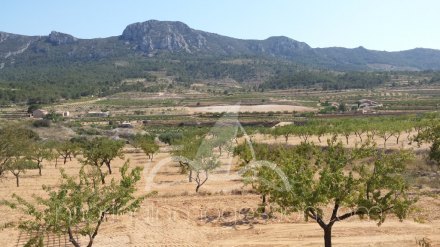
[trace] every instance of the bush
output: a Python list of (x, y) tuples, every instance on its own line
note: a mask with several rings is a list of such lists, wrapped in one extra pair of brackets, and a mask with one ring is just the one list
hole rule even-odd
[(160, 141), (165, 143), (169, 145), (171, 145), (175, 143), (177, 141), (181, 140), (183, 136), (182, 133), (176, 132), (167, 132), (160, 134), (159, 137), (158, 137)]
[(42, 119), (44, 120), (37, 120), (32, 123), (33, 127), (39, 128), (42, 127), (50, 127), (51, 123), (51, 121), (46, 119)]

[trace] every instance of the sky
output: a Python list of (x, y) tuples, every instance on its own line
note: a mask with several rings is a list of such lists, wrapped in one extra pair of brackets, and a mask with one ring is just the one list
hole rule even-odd
[(440, 1), (434, 0), (270, 0), (106, 0), (2, 0), (0, 15), (0, 31), (26, 35), (47, 35), (53, 30), (67, 33), (79, 38), (91, 38), (115, 36), (120, 35), (128, 24), (152, 19), (166, 21), (181, 21), (195, 29), (216, 33), (227, 36), (244, 39), (265, 39), (271, 36), (285, 36), (308, 43), (311, 47), (342, 47), (353, 48), (362, 46), (368, 49), (394, 51), (405, 50), (419, 47), (440, 49)]

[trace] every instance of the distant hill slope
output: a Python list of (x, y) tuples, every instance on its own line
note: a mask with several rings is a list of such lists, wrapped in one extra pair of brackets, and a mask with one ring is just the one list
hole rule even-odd
[(420, 48), (401, 52), (391, 52), (368, 50), (361, 47), (353, 49), (341, 48), (312, 48), (305, 43), (285, 37), (271, 37), (265, 40), (242, 40), (202, 31), (192, 29), (182, 22), (174, 22), (150, 20), (145, 22), (128, 25), (123, 32), (121, 36), (98, 39), (78, 39), (67, 34), (57, 32), (53, 32), (47, 36), (25, 36), (0, 32), (0, 68), (4, 70), (10, 67), (23, 66), (29, 66), (33, 67), (42, 65), (79, 63), (84, 62), (101, 62), (105, 60), (130, 59), (134, 57), (144, 60), (154, 57), (177, 57), (181, 59), (189, 56), (194, 58), (201, 57), (220, 57), (224, 59), (242, 57), (256, 57), (268, 59), (279, 59), (298, 64), (321, 68), (340, 70), (440, 70), (440, 51)]
[[(145, 22), (128, 25), (120, 36), (92, 39), (80, 39), (68, 34), (53, 31), (48, 36), (27, 36), (0, 32), (0, 105), (12, 102), (44, 102), (48, 103), (62, 99), (78, 98), (89, 95), (107, 95), (123, 91), (156, 90), (160, 88), (177, 86), (187, 87), (197, 81), (219, 82), (232, 80), (243, 84), (249, 90), (279, 89), (297, 87), (318, 87), (330, 89), (357, 88), (370, 88), (387, 82), (390, 77), (385, 71), (401, 71), (440, 70), (440, 50), (416, 49), (398, 52), (389, 52), (369, 50), (362, 47), (353, 49), (341, 48), (313, 48), (306, 44), (283, 36), (273, 37), (263, 40), (242, 40), (193, 29), (181, 22), (174, 22), (150, 20)], [(144, 78), (155, 85), (150, 88), (142, 83), (129, 83), (125, 79)], [(165, 75), (171, 84), (161, 83), (156, 74)]]

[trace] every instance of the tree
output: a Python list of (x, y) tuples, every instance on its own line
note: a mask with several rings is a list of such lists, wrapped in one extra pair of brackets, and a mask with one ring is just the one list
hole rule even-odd
[(431, 143), (431, 145), (429, 153), (429, 158), (433, 161), (435, 161), (439, 166), (440, 164), (440, 125), (437, 121), (433, 120), (431, 123), (426, 125), (427, 127), (422, 129), (415, 137), (414, 139), (419, 145), (423, 143)]
[(2, 201), (2, 203), (12, 208), (20, 210), (31, 217), (20, 222), (19, 227), (24, 230), (30, 232), (43, 232), (28, 242), (35, 243), (42, 242), (45, 233), (52, 232), (56, 234), (68, 234), (70, 242), (76, 247), (80, 247), (80, 245), (74, 237), (74, 232), (77, 228), (80, 235), (88, 237), (87, 247), (92, 246), (102, 224), (107, 215), (121, 215), (136, 211), (140, 206), (145, 196), (135, 197), (136, 185), (141, 178), (141, 174), (142, 168), (137, 167), (129, 171), (129, 165), (127, 161), (120, 170), (121, 175), (121, 179), (117, 181), (113, 179), (109, 185), (99, 185), (100, 176), (95, 173), (81, 169), (78, 182), (76, 177), (69, 177), (62, 171), (62, 182), (59, 188), (55, 190), (47, 186), (42, 187), (48, 193), (48, 197), (42, 197), (34, 195), (35, 203), (27, 201), (18, 195), (14, 194), (12, 201)]
[(156, 144), (155, 139), (153, 136), (147, 135), (139, 135), (134, 138), (133, 144), (136, 148), (140, 148), (148, 157), (151, 161), (153, 160), (155, 153), (157, 153), (159, 150), (159, 146), (160, 145)]
[(213, 147), (207, 144), (202, 144), (199, 148), (196, 156), (194, 160), (189, 160), (189, 168), (192, 180), (196, 182), (196, 187), (195, 191), (198, 192), (201, 186), (205, 184), (208, 179), (210, 172), (219, 166), (220, 166), (220, 162), (218, 160), (216, 156), (213, 152)]
[(28, 106), (27, 113), (28, 113), (32, 114), (33, 112), (34, 111), (38, 109), (40, 109), (41, 106), (38, 104), (31, 104)]
[(7, 170), (9, 171), (15, 176), (16, 180), (16, 186), (19, 187), (19, 180), (20, 174), (24, 173), (28, 170), (34, 169), (38, 169), (38, 168), (37, 164), (25, 158), (17, 157), (15, 157), (9, 162), (7, 166)]
[(11, 128), (5, 128), (0, 130), (0, 176), (4, 174), (4, 173), (7, 169), (7, 165), (11, 158), (15, 156), (16, 152), (19, 150), (18, 147), (19, 143), (16, 144), (14, 141), (15, 139), (15, 135), (14, 130), (13, 132)]
[(154, 142), (145, 142), (141, 144), (140, 147), (145, 154), (147, 155), (151, 162), (153, 160), (154, 156), (159, 150), (159, 145)]
[(341, 122), (341, 124), (336, 128), (338, 128), (337, 131), (342, 135), (345, 137), (346, 143), (348, 146), (349, 142), (349, 138), (353, 132), (353, 124), (350, 122)]
[[(332, 228), (335, 223), (356, 215), (360, 217), (368, 216), (372, 219), (377, 221), (379, 225), (384, 222), (387, 214), (392, 213), (402, 220), (407, 216), (415, 200), (410, 198), (407, 193), (408, 186), (402, 174), (405, 169), (406, 162), (411, 156), (408, 152), (398, 151), (391, 153), (386, 153), (379, 151), (373, 146), (365, 144), (353, 149), (347, 149), (334, 138), (328, 141), (328, 146), (324, 148), (314, 147), (315, 151), (311, 152), (304, 152), (301, 146), (310, 144), (302, 144), (294, 151), (295, 155), (278, 159), (277, 164), (282, 171), (282, 176), (278, 174), (271, 175), (272, 186), (268, 186), (272, 202), (276, 203), (285, 213), (296, 212), (302, 212), (308, 218), (315, 220), (324, 231), (324, 241), (326, 247), (331, 247), (331, 236)], [(326, 222), (325, 216), (325, 207), (332, 205), (332, 210)], [(349, 209), (349, 211), (340, 215), (340, 208)]]
[(290, 138), (288, 137), (294, 133), (294, 128), (296, 128), (292, 125), (285, 125), (287, 126), (276, 127), (273, 131), (273, 135), (276, 136), (284, 136), (286, 144)]
[(164, 132), (166, 133), (161, 133), (158, 137), (160, 141), (169, 145), (171, 145), (177, 142), (183, 138), (183, 137), (182, 133), (178, 132)]
[(302, 155), (306, 155), (312, 151), (312, 146), (304, 142), (302, 145), (292, 147), (281, 145), (253, 144), (252, 149), (247, 142), (236, 147), (234, 154), (239, 155), (239, 156), (243, 162), (240, 166), (242, 167), (241, 173), (243, 178), (244, 185), (251, 185), (254, 190), (261, 195), (262, 202), (259, 206), (260, 212), (265, 213), (265, 209), (268, 204), (271, 191), (274, 189), (274, 185), (273, 181), (277, 179), (282, 173), (280, 166), (276, 163), (282, 163), (282, 160), (291, 160), (296, 157), (296, 152), (301, 152)]
[(201, 146), (203, 139), (202, 137), (188, 136), (189, 137), (185, 137), (182, 141), (183, 145), (180, 145), (173, 148), (172, 154), (174, 158), (179, 164), (181, 171), (182, 175), (188, 173), (188, 181), (192, 183), (192, 169), (190, 169), (190, 161), (195, 159), (197, 155), (199, 147)]
[[(68, 158), (71, 162), (72, 159), (72, 155), (75, 158), (78, 152), (78, 144), (71, 141), (64, 141), (57, 144), (56, 151), (63, 159), (63, 164), (66, 164)], [(57, 161), (56, 164), (57, 166)]]
[(124, 157), (123, 148), (125, 144), (124, 141), (116, 140), (112, 140), (108, 138), (99, 138), (97, 139), (98, 143), (98, 147), (100, 150), (102, 156), (102, 160), (107, 167), (110, 175), (111, 173), (112, 175), (111, 162), (116, 158), (118, 158), (123, 159)]
[(44, 115), (44, 119), (47, 120), (54, 122), (58, 122), (63, 120), (63, 118), (62, 114), (57, 113), (53, 110), (51, 110), (45, 117)]
[(39, 171), (39, 174), (41, 177), (42, 173), (43, 161), (46, 160), (52, 160), (54, 159), (56, 155), (54, 152), (53, 147), (54, 149), (53, 143), (49, 142), (34, 142), (31, 147), (31, 150), (29, 154), (29, 159), (35, 162), (36, 165)]
[(213, 151), (214, 147), (214, 143), (207, 140), (206, 136), (202, 135), (203, 136), (189, 136), (185, 137), (182, 141), (183, 145), (173, 150), (173, 155), (175, 160), (178, 161), (181, 168), (182, 173), (188, 173), (188, 178), (189, 182), (195, 181), (196, 185), (196, 192), (198, 192), (201, 186), (205, 184), (209, 177), (209, 173), (220, 165), (217, 155)]
[(7, 126), (0, 130), (0, 175), (3, 175), (5, 171), (10, 171), (16, 178), (18, 188), (19, 184), (19, 178), (20, 174), (25, 172), (28, 169), (35, 169), (34, 165), (30, 162), (28, 157), (31, 152), (32, 143), (39, 139), (38, 135), (34, 132), (30, 130), (21, 127), (11, 126)]
[(384, 143), (383, 145), (386, 150), (386, 144), (389, 138), (390, 138), (394, 135), (394, 131), (389, 128), (389, 126), (378, 126), (378, 135), (383, 139)]
[(219, 126), (211, 129), (210, 133), (210, 137), (207, 141), (215, 148), (219, 150), (219, 152), (220, 156), (221, 156), (223, 152), (221, 151), (226, 150), (228, 153), (228, 157), (230, 153), (232, 146), (232, 139), (234, 138), (235, 134), (237, 131), (235, 130), (235, 126)]
[(111, 174), (111, 162), (115, 157), (124, 158), (122, 150), (124, 143), (119, 141), (112, 140), (108, 138), (102, 137), (100, 138), (96, 138), (89, 141), (85, 141), (81, 146), (82, 152), (84, 159), (80, 161), (85, 165), (89, 165), (95, 167), (99, 173), (101, 180), (102, 184), (104, 184), (107, 173), (102, 171), (102, 166), (106, 165), (108, 169), (108, 173)]

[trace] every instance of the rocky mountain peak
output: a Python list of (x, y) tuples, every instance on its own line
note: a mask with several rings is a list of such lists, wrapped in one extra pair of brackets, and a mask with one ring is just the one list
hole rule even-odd
[(120, 38), (130, 44), (134, 45), (134, 48), (148, 53), (157, 52), (161, 50), (164, 50), (172, 52), (177, 52), (182, 51), (191, 53), (195, 51), (203, 49), (206, 45), (207, 41), (203, 34), (203, 32), (192, 29), (182, 22), (176, 22), (151, 20), (144, 22), (131, 24), (125, 28)]
[(71, 44), (76, 43), (78, 39), (74, 37), (71, 35), (59, 32), (53, 31), (52, 31), (47, 38), (47, 40), (46, 41), (54, 45), (58, 45)]

